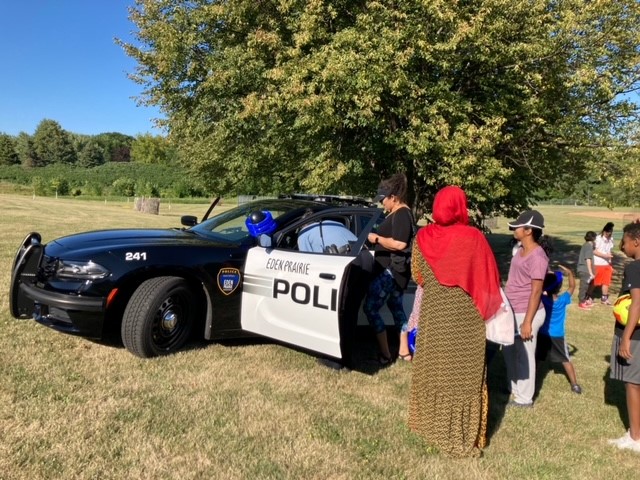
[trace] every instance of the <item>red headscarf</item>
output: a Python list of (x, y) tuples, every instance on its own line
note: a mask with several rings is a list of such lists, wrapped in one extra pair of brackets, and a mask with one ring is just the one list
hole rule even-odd
[(500, 278), (494, 255), (484, 235), (477, 229), (468, 225), (467, 199), (463, 190), (455, 186), (448, 186), (440, 190), (434, 198), (433, 211), (434, 223), (420, 229), (416, 237), (419, 248), (439, 283), (446, 286), (458, 286), (470, 295), (477, 309), (485, 320), (491, 318), (498, 310), (503, 302), (500, 292)]

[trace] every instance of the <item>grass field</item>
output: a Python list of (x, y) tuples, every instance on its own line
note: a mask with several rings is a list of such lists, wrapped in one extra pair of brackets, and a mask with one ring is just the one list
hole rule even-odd
[[(562, 373), (542, 368), (540, 392), (533, 410), (506, 410), (504, 367), (499, 353), (490, 365), (490, 442), (481, 459), (451, 460), (430, 449), (406, 428), (406, 410), (412, 365), (402, 362), (371, 374), (330, 370), (318, 365), (310, 355), (267, 342), (198, 344), (176, 355), (149, 360), (138, 359), (124, 350), (53, 332), (30, 321), (13, 320), (8, 311), (10, 267), (17, 246), (28, 232), (39, 231), (45, 242), (65, 234), (97, 228), (178, 226), (180, 214), (203, 215), (208, 205), (163, 205), (159, 216), (135, 213), (130, 203), (109, 203), (0, 194), (0, 339), (0, 479), (378, 479), (637, 478), (640, 456), (608, 447), (606, 440), (624, 433), (626, 418), (622, 386), (608, 380), (608, 359), (613, 322), (610, 308), (598, 306), (588, 313), (572, 305), (568, 314), (567, 337), (574, 350), (574, 363), (584, 394), (574, 395)], [(574, 265), (585, 230), (600, 230), (608, 219), (616, 223), (615, 237), (619, 240), (624, 212), (575, 207), (540, 207), (557, 250), (552, 261)], [(506, 274), (509, 233), (502, 218), (490, 239)], [(619, 253), (615, 269), (621, 273), (624, 260)]]

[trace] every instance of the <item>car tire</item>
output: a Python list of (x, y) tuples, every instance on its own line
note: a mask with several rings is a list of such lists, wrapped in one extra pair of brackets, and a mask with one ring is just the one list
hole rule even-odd
[(174, 353), (184, 346), (190, 335), (195, 321), (197, 308), (195, 297), (184, 279), (177, 277), (157, 277), (145, 281), (135, 290), (128, 303), (124, 312), (121, 327), (121, 335), (124, 346), (132, 353), (139, 357), (146, 358)]

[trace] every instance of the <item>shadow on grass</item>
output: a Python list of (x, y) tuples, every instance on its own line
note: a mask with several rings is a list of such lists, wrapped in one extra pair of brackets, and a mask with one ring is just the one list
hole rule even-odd
[[(606, 405), (611, 405), (617, 408), (621, 420), (624, 425), (625, 429), (629, 428), (628, 412), (626, 402), (626, 395), (624, 382), (610, 378), (611, 369), (608, 367), (603, 377), (604, 389), (604, 401)], [(606, 355), (605, 360), (609, 363), (611, 359), (611, 355)]]
[[(571, 384), (569, 381), (565, 370), (561, 362), (552, 362), (548, 360), (537, 358), (536, 367), (536, 376), (534, 400), (536, 400), (542, 388), (547, 375), (551, 372), (562, 375), (567, 379), (567, 388), (571, 388)], [(567, 344), (569, 356), (571, 359), (578, 351), (577, 347), (571, 344)]]
[(487, 369), (487, 384), (489, 400), (489, 407), (487, 425), (487, 444), (489, 445), (491, 441), (491, 437), (498, 431), (505, 413), (510, 394), (509, 389), (505, 363), (502, 351), (497, 344), (487, 343), (486, 355)]
[[(217, 344), (229, 347), (271, 344), (278, 343), (264, 337), (248, 336), (213, 341), (202, 338), (198, 338), (193, 336), (177, 351), (169, 354), (188, 351), (195, 351), (210, 348), (213, 344)], [(85, 340), (96, 344), (117, 349), (125, 349), (124, 345), (120, 336), (114, 334), (110, 334), (101, 339), (95, 339), (85, 338)]]
[[(497, 345), (492, 344), (488, 344), (487, 351), (487, 380), (489, 396), (489, 405), (487, 439), (489, 443), (492, 436), (498, 431), (505, 413), (510, 396), (509, 386), (509, 382), (506, 371), (506, 366), (502, 351)], [(537, 363), (536, 386), (536, 392), (534, 396), (534, 400), (536, 399), (546, 376), (551, 371), (559, 374), (566, 375), (561, 363), (553, 363), (545, 361)], [(577, 351), (575, 347), (570, 346), (571, 355)]]
[[(374, 375), (378, 372), (392, 365), (393, 362), (386, 365), (382, 365), (379, 360), (379, 352), (376, 337), (371, 327), (358, 325), (354, 330), (352, 334), (351, 349), (343, 361), (338, 361), (334, 359), (290, 345), (284, 345), (288, 348), (303, 352), (316, 357), (319, 364), (326, 367), (337, 370), (351, 370), (368, 375)], [(395, 359), (399, 348), (399, 337), (394, 327), (387, 327), (387, 333), (390, 350)], [(405, 361), (398, 358), (396, 362)]]
[[(318, 358), (322, 365), (338, 370), (345, 368), (369, 375), (373, 375), (384, 367), (378, 362), (378, 351), (376, 339), (372, 329), (368, 326), (357, 326), (354, 331), (352, 342), (352, 352), (349, 360), (340, 363), (334, 359), (325, 357), (320, 354), (289, 344), (268, 338), (249, 334), (240, 337), (225, 339), (208, 340), (193, 337), (183, 346), (179, 350), (180, 352), (205, 349), (214, 344), (229, 347), (236, 347), (256, 345), (280, 345), (284, 348), (295, 350)], [(96, 344), (118, 349), (124, 349), (124, 345), (118, 332), (110, 332), (102, 339), (84, 339)], [(399, 345), (399, 339), (393, 328), (389, 328), (388, 335), (391, 351), (397, 353)]]
[[(353, 335), (352, 352), (349, 359), (342, 361), (293, 345), (281, 342), (264, 337), (258, 337), (222, 340), (216, 340), (214, 343), (225, 346), (275, 345), (280, 345), (285, 348), (297, 351), (315, 357), (320, 365), (336, 370), (351, 370), (369, 375), (373, 375), (385, 367), (380, 364), (377, 359), (378, 351), (376, 339), (372, 329), (367, 326), (358, 326)], [(397, 352), (399, 342), (397, 334), (393, 334), (394, 329), (390, 328), (388, 333), (391, 352)], [(192, 348), (205, 348), (211, 342), (202, 341), (193, 343)]]

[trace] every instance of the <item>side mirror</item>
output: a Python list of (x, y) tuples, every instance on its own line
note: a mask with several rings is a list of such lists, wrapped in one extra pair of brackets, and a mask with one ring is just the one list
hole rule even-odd
[(181, 217), (181, 224), (188, 227), (192, 227), (198, 224), (198, 221), (196, 216), (190, 215), (185, 215)]

